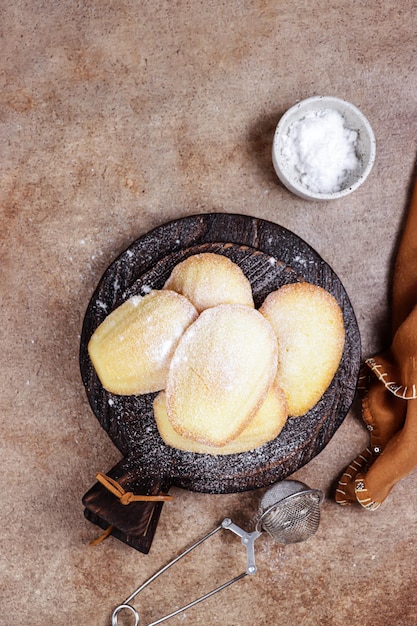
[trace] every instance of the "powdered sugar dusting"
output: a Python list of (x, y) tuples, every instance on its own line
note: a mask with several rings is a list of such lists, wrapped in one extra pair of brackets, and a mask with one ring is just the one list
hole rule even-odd
[(129, 300), (130, 304), (134, 307), (137, 307), (140, 303), (142, 301), (142, 297), (139, 295), (135, 296), (132, 296)]
[(96, 302), (96, 306), (100, 309), (104, 311), (106, 314), (108, 311), (108, 305), (104, 302), (100, 300), (97, 300)]
[[(85, 367), (83, 376), (92, 406), (100, 422), (122, 453), (128, 458), (131, 471), (164, 477), (172, 484), (187, 489), (211, 493), (228, 493), (266, 486), (286, 477), (311, 459), (327, 442), (350, 405), (350, 390), (344, 387), (340, 394), (340, 381), (336, 378), (317, 407), (302, 419), (289, 419), (277, 439), (250, 452), (225, 456), (203, 455), (178, 451), (165, 445), (159, 435), (153, 415), (152, 404), (155, 394), (139, 396), (111, 396), (96, 384), (86, 357), (88, 333), (82, 344)], [(299, 280), (299, 272), (308, 279), (316, 275), (315, 264), (321, 276), (320, 259), (302, 243), (292, 248), (293, 240), (287, 241), (286, 230), (272, 224), (265, 226), (261, 220), (256, 220), (256, 233), (268, 254), (251, 248), (252, 218), (245, 220), (245, 234), (238, 235), (249, 244), (242, 247), (234, 244), (204, 243), (170, 253), (180, 241), (175, 223), (172, 233), (163, 232), (163, 244), (159, 236), (147, 235), (143, 238), (153, 259), (154, 266), (150, 270), (143, 252), (145, 243), (139, 240), (116, 263), (117, 267), (104, 277), (100, 294), (108, 293), (108, 301), (102, 294), (99, 299), (108, 310), (114, 308), (113, 280), (118, 271), (121, 276), (121, 291), (116, 297), (125, 299), (133, 295), (145, 295), (154, 289), (160, 289), (175, 264), (190, 254), (208, 250), (226, 255), (239, 264), (251, 283), (256, 306), (260, 305), (267, 294), (283, 284)], [(188, 217), (194, 234), (208, 219), (211, 238), (216, 232), (220, 239), (224, 234), (224, 221), (232, 220), (233, 216), (210, 216)], [(99, 316), (97, 310), (102, 308), (96, 299), (90, 308), (87, 329), (94, 325)], [(297, 268), (297, 272), (281, 261), (280, 255), (274, 255), (281, 245), (285, 259), (293, 261), (295, 253), (298, 259), (293, 266)], [(166, 258), (161, 258), (161, 252), (165, 250)]]

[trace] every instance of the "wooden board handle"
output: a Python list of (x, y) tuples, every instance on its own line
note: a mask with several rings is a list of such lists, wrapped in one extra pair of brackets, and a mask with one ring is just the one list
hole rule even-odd
[[(168, 496), (164, 497), (170, 486), (168, 482), (160, 477), (145, 476), (136, 470), (132, 469), (128, 461), (124, 458), (106, 474), (97, 475), (99, 479), (84, 496), (82, 500), (85, 509), (84, 514), (87, 519), (121, 541), (145, 554), (149, 552), (160, 516), (164, 499), (173, 499)], [(161, 498), (156, 501), (145, 501), (137, 500), (141, 495)]]

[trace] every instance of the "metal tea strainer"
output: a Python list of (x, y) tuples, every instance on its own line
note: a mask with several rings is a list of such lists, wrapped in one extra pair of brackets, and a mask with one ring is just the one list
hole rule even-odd
[(147, 625), (154, 626), (190, 608), (222, 590), (246, 576), (255, 574), (257, 570), (255, 563), (254, 544), (255, 540), (265, 531), (279, 544), (289, 544), (304, 541), (311, 537), (317, 530), (320, 522), (320, 505), (323, 500), (323, 493), (319, 490), (310, 488), (302, 482), (291, 480), (286, 480), (274, 485), (266, 491), (260, 503), (255, 531), (247, 532), (232, 522), (231, 518), (225, 518), (219, 526), (214, 529), (167, 564), (139, 587), (121, 604), (114, 609), (112, 616), (112, 626), (119, 626), (118, 617), (121, 611), (130, 611), (134, 616), (134, 626), (139, 626), (139, 615), (137, 611), (130, 603), (142, 590), (173, 565), (220, 530), (227, 529), (239, 536), (246, 549), (247, 561), (246, 571), (195, 600), (167, 615)]

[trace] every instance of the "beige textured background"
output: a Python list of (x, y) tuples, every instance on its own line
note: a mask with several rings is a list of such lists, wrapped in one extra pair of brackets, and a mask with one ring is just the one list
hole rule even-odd
[[(98, 529), (84, 519), (81, 497), (93, 483), (96, 471), (108, 471), (120, 457), (89, 409), (78, 370), (78, 344), (83, 315), (95, 285), (110, 262), (138, 236), (170, 219), (201, 212), (237, 212), (275, 221), (308, 241), (340, 276), (355, 308), (362, 336), (363, 353), (368, 356), (385, 344), (388, 319), (388, 287), (393, 255), (409, 197), (417, 151), (417, 5), (415, 1), (261, 0), (254, 1), (71, 0), (3, 0), (0, 7), (1, 49), (0, 133), (1, 205), (1, 355), (0, 624), (109, 626), (112, 608), (161, 565), (228, 515), (246, 527), (255, 513), (260, 493), (212, 496), (173, 490), (175, 502), (165, 505), (151, 554), (144, 556), (112, 538), (94, 549), (88, 545)], [(399, 484), (381, 508), (372, 514), (354, 507), (345, 510), (332, 501), (330, 485), (368, 440), (354, 408), (325, 450), (296, 476), (327, 493), (318, 534), (308, 542), (281, 549), (266, 537), (257, 542), (258, 573), (171, 622), (175, 624), (241, 626), (299, 624), (303, 626), (412, 626), (417, 620), (416, 573), (417, 500), (415, 472)], [(328, 205), (298, 200), (281, 186), (272, 169), (270, 153), (273, 130), (282, 113), (299, 99), (317, 94), (335, 95), (354, 102), (368, 117), (377, 137), (377, 161), (368, 182), (351, 196)], [(141, 602), (141, 623), (145, 624), (242, 569), (245, 555), (233, 539), (214, 540), (203, 552), (148, 591)]]

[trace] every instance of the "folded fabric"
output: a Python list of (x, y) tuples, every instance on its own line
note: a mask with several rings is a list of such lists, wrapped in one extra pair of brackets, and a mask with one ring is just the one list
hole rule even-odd
[(366, 360), (361, 372), (359, 388), (362, 394), (362, 417), (370, 435), (370, 443), (366, 450), (356, 457), (343, 473), (338, 482), (335, 498), (339, 504), (346, 505), (356, 502), (368, 510), (375, 510), (381, 505), (397, 482), (411, 472), (417, 465), (417, 183), (415, 183), (404, 231), (402, 235), (395, 263), (393, 280), (391, 310), (392, 319), (390, 345), (386, 350)]

